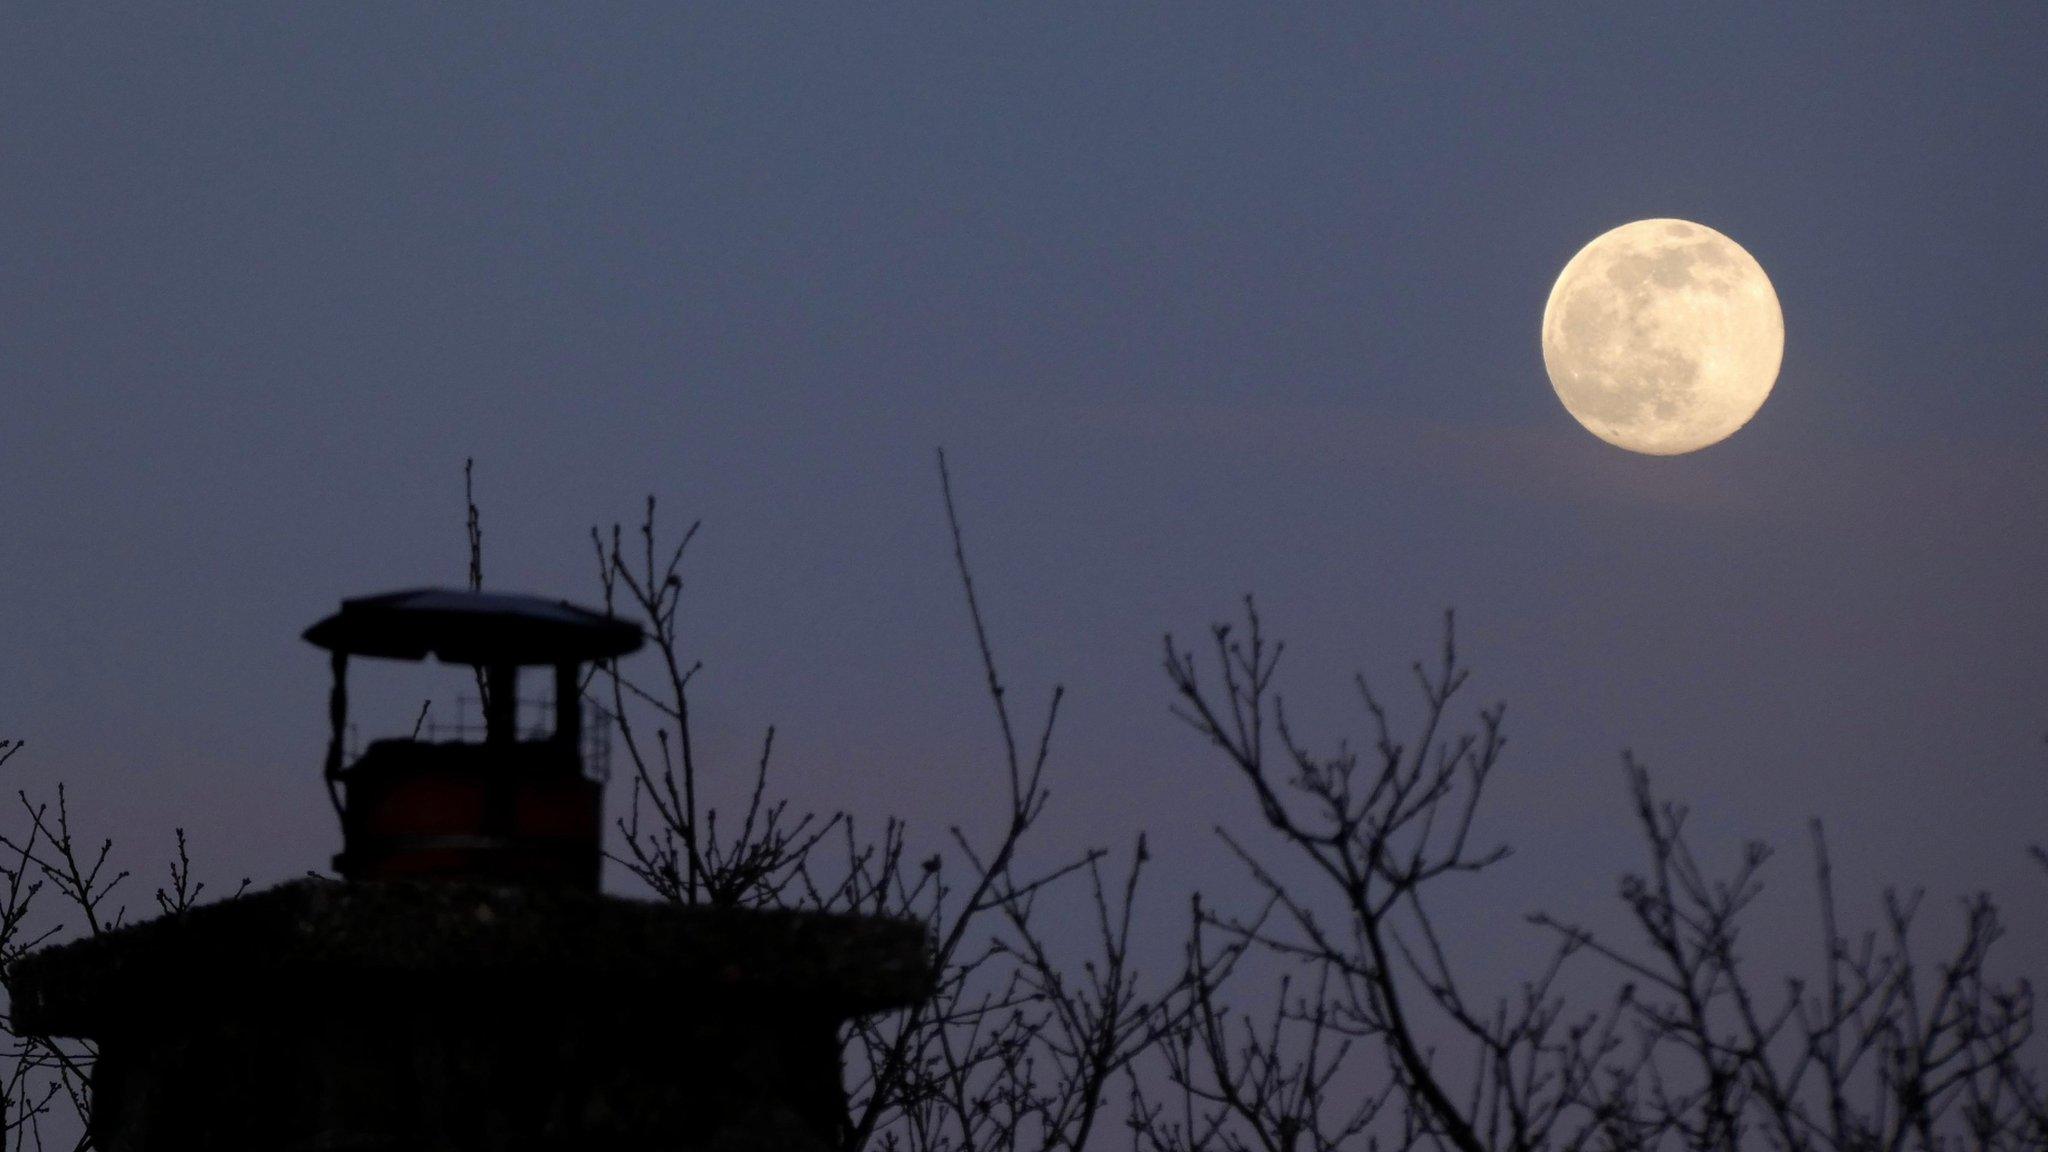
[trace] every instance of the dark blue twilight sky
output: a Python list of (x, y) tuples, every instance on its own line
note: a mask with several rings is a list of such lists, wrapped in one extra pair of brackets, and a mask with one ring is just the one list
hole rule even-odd
[[(993, 628), (1020, 698), (1069, 685), (1049, 849), (1153, 831), (1166, 892), (1236, 882), (1208, 828), (1251, 815), (1226, 770), (1168, 717), (1159, 635), (1195, 633), (1252, 589), (1293, 644), (1291, 688), (1305, 728), (1362, 734), (1345, 676), (1360, 667), (1396, 687), (1454, 604), (1482, 697), (1509, 699), (1510, 762), (1491, 813), (1520, 868), (1467, 889), (1466, 915), (1515, 953), (1529, 908), (1594, 916), (1632, 855), (1618, 750), (1635, 748), (1723, 853), (1745, 834), (1781, 842), (1786, 927), (1802, 927), (1804, 819), (1827, 818), (1844, 872), (1949, 894), (1988, 885), (2014, 909), (2013, 962), (2040, 969), (2048, 948), (2023, 850), (2048, 809), (2048, 212), (2048, 10), (2029, 5), (1290, 9), (928, 6), (210, 6), (114, 16), (71, 4), (10, 5), (0, 24), (0, 736), (27, 738), (18, 783), (69, 779), (84, 821), (117, 834), (151, 870), (182, 823), (207, 873), (272, 880), (324, 865), (337, 840), (318, 784), (325, 666), (296, 634), (345, 595), (463, 578), (461, 462), (478, 457), (491, 584), (595, 598), (588, 525), (633, 514), (644, 492), (708, 521), (692, 573), (690, 627), (704, 660), (703, 729), (730, 782), (774, 721), (787, 788), (813, 804), (973, 824), (999, 792), (966, 623), (949, 567), (931, 451), (950, 449)], [(1536, 338), (1550, 282), (1579, 245), (1622, 221), (1669, 214), (1712, 225), (1747, 247), (1775, 280), (1789, 333), (1779, 387), (1749, 428), (1694, 457), (1633, 458), (1580, 431), (1550, 393)]]

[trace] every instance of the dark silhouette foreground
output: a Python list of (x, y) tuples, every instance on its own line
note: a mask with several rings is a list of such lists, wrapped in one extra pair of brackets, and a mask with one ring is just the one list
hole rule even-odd
[[(15, 1027), (34, 1034), (95, 1042), (89, 1135), (102, 1147), (140, 1152), (212, 1149), (579, 1152), (593, 1148), (829, 1150), (843, 1144), (847, 1127), (838, 1031), (845, 1020), (922, 1000), (932, 984), (921, 924), (865, 915), (623, 900), (598, 894), (602, 780), (583, 763), (584, 665), (628, 655), (644, 642), (637, 626), (563, 603), (472, 591), (425, 590), (352, 600), (305, 635), (332, 656), (331, 739), (324, 773), (344, 831), (338, 881), (305, 880), (96, 935), (16, 960), (7, 974)], [(418, 661), (428, 656), (472, 668), (486, 693), (480, 741), (383, 738), (350, 757), (346, 674), (351, 656)], [(518, 672), (536, 665), (553, 671), (552, 730), (520, 728)]]
[[(994, 834), (918, 849), (900, 824), (869, 830), (771, 798), (772, 729), (763, 740), (748, 804), (723, 814), (700, 807), (689, 690), (697, 671), (678, 628), (684, 554), (697, 529), (661, 540), (651, 499), (637, 531), (592, 532), (607, 610), (644, 627), (649, 647), (636, 664), (604, 661), (584, 691), (609, 710), (629, 789), (612, 853), (657, 899), (683, 908), (795, 909), (918, 921), (936, 992), (898, 1011), (854, 1016), (838, 1032), (848, 1068), (841, 1148), (915, 1150), (1132, 1147), (1137, 1152), (1364, 1149), (1867, 1150), (2048, 1148), (2048, 1099), (2034, 1067), (2032, 988), (1993, 963), (2001, 922), (1987, 896), (1972, 897), (1941, 945), (1927, 945), (1918, 896), (1889, 896), (1883, 922), (1868, 931), (1840, 924), (1825, 839), (1814, 829), (1817, 969), (1786, 978), (1746, 968), (1738, 942), (1770, 855), (1751, 843), (1730, 875), (1710, 875), (1694, 854), (1683, 808), (1655, 799), (1643, 768), (1627, 764), (1647, 862), (1619, 888), (1633, 936), (1614, 940), (1536, 915), (1555, 947), (1509, 1000), (1475, 1000), (1455, 977), (1467, 943), (1437, 933), (1431, 910), (1444, 879), (1506, 866), (1502, 846), (1472, 836), (1491, 775), (1502, 768), (1502, 710), (1467, 707), (1468, 679), (1448, 629), (1440, 661), (1414, 670), (1419, 700), (1405, 715), (1359, 681), (1363, 738), (1322, 747), (1289, 725), (1278, 686), (1280, 653), (1249, 602), (1239, 623), (1213, 628), (1201, 653), (1168, 639), (1165, 662), (1176, 709), (1243, 785), (1266, 835), (1226, 841), (1266, 892), (1261, 905), (1232, 911), (1193, 900), (1183, 966), (1147, 983), (1131, 970), (1131, 919), (1147, 860), (1142, 837), (1116, 872), (1100, 849), (1026, 872), (1025, 849), (1041, 840), (1059, 690), (1027, 730), (998, 671), (942, 456), (940, 478), (961, 583), (1002, 743)], [(104, 932), (120, 875), (73, 837), (61, 790), (51, 807), (24, 801), (23, 829), (7, 834), (0, 945), (11, 961), (41, 941), (48, 903), (68, 904), (71, 932)], [(17, 1065), (7, 1085), (10, 1140), (25, 1147), (62, 1104), (84, 1107), (93, 1051), (36, 1036), (16, 1019)], [(1045, 930), (1050, 918), (1094, 924), (1094, 953), (1078, 961), (1058, 951)], [(181, 842), (159, 907), (175, 918), (199, 897)], [(1611, 973), (1605, 996), (1567, 1001), (1565, 975)], [(471, 587), (482, 585), (481, 534), (473, 500), (468, 504)]]

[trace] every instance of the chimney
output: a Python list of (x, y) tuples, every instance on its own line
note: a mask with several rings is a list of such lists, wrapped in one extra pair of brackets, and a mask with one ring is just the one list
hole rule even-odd
[[(563, 885), (595, 892), (601, 863), (602, 784), (583, 762), (582, 673), (589, 664), (630, 654), (643, 645), (638, 627), (562, 602), (524, 596), (426, 589), (351, 600), (305, 632), (305, 639), (330, 653), (333, 677), (325, 777), (345, 835), (335, 869), (347, 879), (441, 878)], [(347, 674), (352, 656), (419, 662), (429, 657), (474, 669), (481, 692), (482, 731), (456, 730), (449, 741), (412, 737), (377, 739), (352, 761), (346, 760)], [(522, 728), (521, 676), (528, 669), (552, 671), (552, 725)]]
[[(6, 974), (17, 1031), (96, 1040), (90, 1133), (105, 1152), (386, 1152), (635, 1149), (816, 1152), (839, 1147), (847, 1124), (839, 1042), (844, 1020), (917, 1002), (932, 990), (925, 931), (913, 921), (804, 912), (684, 907), (599, 894), (603, 786), (586, 762), (581, 706), (583, 668), (639, 648), (640, 632), (613, 618), (545, 599), (429, 589), (353, 600), (305, 634), (333, 658), (332, 735), (324, 773), (345, 834), (336, 880), (307, 879), (53, 948), (17, 961)], [(348, 759), (346, 673), (351, 656), (420, 661), (428, 656), (480, 670), (487, 700), (481, 740), (379, 739)], [(518, 675), (532, 667), (553, 672), (553, 727), (519, 729)]]

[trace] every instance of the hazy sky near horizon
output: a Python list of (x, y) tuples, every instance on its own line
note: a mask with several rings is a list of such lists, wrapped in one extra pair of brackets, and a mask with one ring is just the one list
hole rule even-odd
[[(130, 848), (139, 909), (179, 824), (209, 876), (274, 880), (325, 866), (338, 838), (319, 785), (326, 665), (297, 635), (347, 595), (464, 579), (462, 461), (476, 457), (491, 586), (596, 599), (587, 532), (657, 494), (673, 523), (703, 517), (688, 590), (705, 738), (728, 788), (774, 722), (783, 784), (800, 802), (939, 825), (976, 819), (999, 794), (990, 723), (945, 539), (932, 450), (948, 448), (992, 629), (1020, 703), (1068, 685), (1048, 850), (1151, 832), (1173, 891), (1234, 876), (1208, 829), (1253, 815), (1229, 772), (1168, 716), (1160, 634), (1197, 635), (1251, 590), (1290, 646), (1288, 695), (1317, 736), (1365, 735), (1347, 680), (1359, 668), (1397, 692), (1454, 605), (1479, 702), (1509, 700), (1510, 756), (1491, 812), (1518, 868), (1469, 890), (1468, 920), (1504, 924), (1539, 905), (1592, 916), (1634, 856), (1617, 753), (1632, 747), (1723, 850), (1754, 834), (1789, 849), (1773, 878), (1800, 892), (1805, 819), (1826, 818), (1845, 872), (1947, 896), (1987, 886), (2013, 906), (2015, 962), (2048, 962), (2026, 847), (2048, 811), (2048, 213), (2048, 10), (2029, 6), (1223, 9), (681, 6), (211, 6), (115, 14), (73, 5), (9, 5), (0, 28), (0, 736), (28, 740), (8, 788), (68, 780), (85, 824)], [(1698, 220), (1741, 242), (1770, 274), (1786, 313), (1786, 357), (1776, 392), (1746, 430), (1692, 457), (1630, 457), (1579, 429), (1551, 394), (1537, 341), (1544, 298), (1563, 263), (1600, 231), (1653, 215)]]

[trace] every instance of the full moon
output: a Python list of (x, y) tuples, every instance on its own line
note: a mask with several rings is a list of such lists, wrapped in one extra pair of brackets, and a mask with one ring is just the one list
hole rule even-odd
[(1759, 263), (1738, 244), (1711, 228), (1679, 219), (1649, 219), (1623, 225), (1593, 239), (1568, 262), (1550, 293), (1541, 325), (1545, 369), (1561, 402), (1579, 423), (1603, 440), (1630, 451), (1656, 455), (1686, 454), (1719, 442), (1747, 423), (1768, 397), (1779, 373), (1784, 341), (1783, 317), (1776, 293)]

